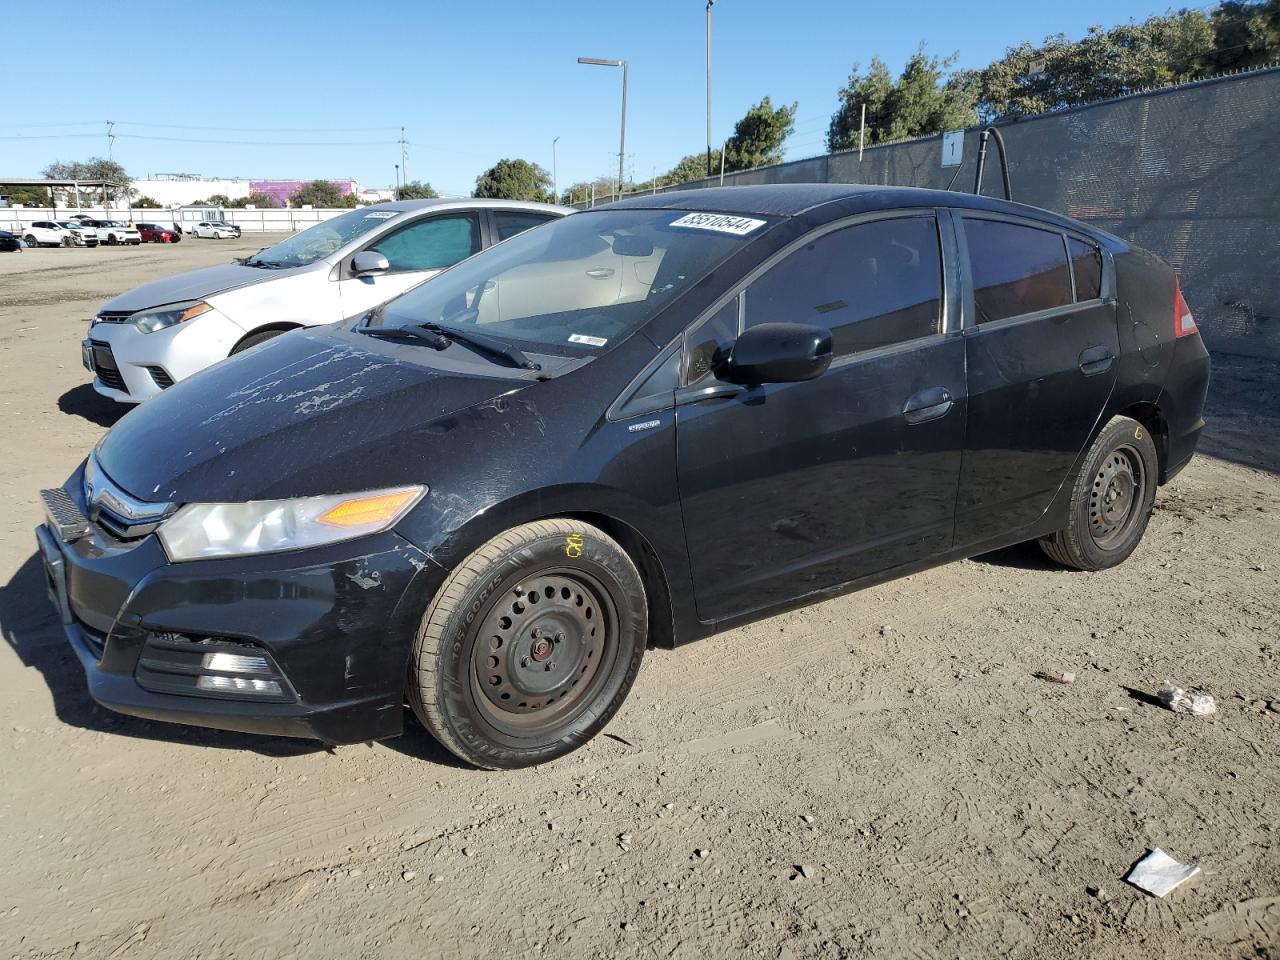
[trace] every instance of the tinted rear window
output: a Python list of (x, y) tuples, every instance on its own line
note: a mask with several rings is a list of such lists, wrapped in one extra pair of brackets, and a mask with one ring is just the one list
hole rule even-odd
[(1101, 294), (1101, 255), (1099, 249), (1092, 244), (1073, 238), (1068, 238), (1072, 267), (1074, 273), (1077, 302), (1099, 298)]
[(979, 324), (1069, 304), (1072, 300), (1071, 280), (1062, 233), (1005, 222), (965, 218), (963, 222), (973, 280), (976, 319)]

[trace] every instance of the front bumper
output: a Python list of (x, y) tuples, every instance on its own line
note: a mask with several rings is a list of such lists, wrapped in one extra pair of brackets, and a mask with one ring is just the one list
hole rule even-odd
[[(427, 603), (445, 576), (440, 567), (398, 535), (387, 533), (324, 548), (279, 555), (170, 564), (154, 534), (129, 544), (114, 540), (94, 524), (87, 535), (69, 542), (61, 538), (52, 520), (36, 529), (51, 595), (70, 643), (84, 669), (91, 696), (105, 708), (133, 716), (250, 733), (314, 738), (329, 743), (350, 743), (396, 736), (402, 731), (404, 675), (411, 643)], [(234, 649), (259, 656), (273, 667), (283, 693), (266, 697), (233, 691), (195, 692), (194, 676), (204, 650)], [(175, 656), (156, 673), (157, 650), (166, 646), (192, 650), (183, 663)], [(79, 471), (63, 489), (81, 511)], [(174, 692), (188, 679), (191, 693)], [(194, 640), (175, 645), (174, 636)], [(220, 642), (201, 647), (211, 637)]]
[[(214, 309), (194, 319), (154, 333), (143, 333), (130, 322), (94, 322), (82, 349), (82, 360), (86, 368), (95, 373), (94, 388), (98, 393), (121, 402), (138, 403), (158, 394), (169, 385), (190, 376), (228, 356), (245, 331), (219, 311)], [(97, 349), (98, 362), (94, 360), (95, 344)]]

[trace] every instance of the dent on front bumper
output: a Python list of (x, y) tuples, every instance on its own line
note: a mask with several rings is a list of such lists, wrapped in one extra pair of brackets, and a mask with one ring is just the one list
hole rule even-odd
[[(171, 564), (154, 534), (127, 546), (111, 540), (98, 527), (76, 542), (63, 542), (48, 524), (36, 531), (53, 598), (69, 641), (84, 668), (91, 696), (106, 708), (134, 716), (244, 732), (316, 738), (329, 743), (359, 742), (398, 735), (402, 728), (404, 673), (411, 642), (427, 603), (443, 579), (444, 571), (415, 547), (392, 532), (324, 548), (270, 556)], [(156, 637), (223, 638), (250, 653), (263, 653), (282, 677), (285, 696), (265, 698), (236, 693), (181, 694), (161, 691), (144, 660), (155, 655)], [(64, 488), (83, 510), (83, 502), (72, 489), (78, 475)]]

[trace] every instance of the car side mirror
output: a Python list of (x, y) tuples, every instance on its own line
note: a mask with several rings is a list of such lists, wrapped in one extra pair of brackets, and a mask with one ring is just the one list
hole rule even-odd
[(351, 274), (356, 277), (371, 276), (388, 271), (390, 267), (388, 258), (383, 254), (374, 250), (368, 250), (357, 253), (351, 260)]
[(755, 385), (766, 383), (799, 382), (815, 379), (826, 371), (832, 361), (832, 338), (829, 330), (814, 325), (793, 323), (766, 323), (748, 328), (734, 343), (727, 362), (726, 379), (738, 384)]

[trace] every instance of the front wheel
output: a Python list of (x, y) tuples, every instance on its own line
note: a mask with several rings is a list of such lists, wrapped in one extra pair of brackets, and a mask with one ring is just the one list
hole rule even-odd
[(498, 535), (464, 560), (445, 581), (426, 612), (413, 649), (407, 685), (408, 700), (421, 722), (441, 744), (469, 763), (482, 768), (517, 768), (545, 762), (578, 748), (600, 731), (620, 708), (638, 673), (648, 637), (647, 604), (643, 583), (635, 564), (618, 543), (595, 527), (570, 519), (550, 519), (525, 524)]
[(1067, 525), (1063, 529), (1040, 539), (1040, 546), (1050, 558), (1061, 564), (1081, 570), (1096, 571), (1117, 565), (1129, 557), (1140, 542), (1147, 526), (1155, 497), (1159, 465), (1155, 444), (1147, 429), (1135, 420), (1123, 416), (1113, 418), (1094, 441), (1072, 481), (1072, 494)]

